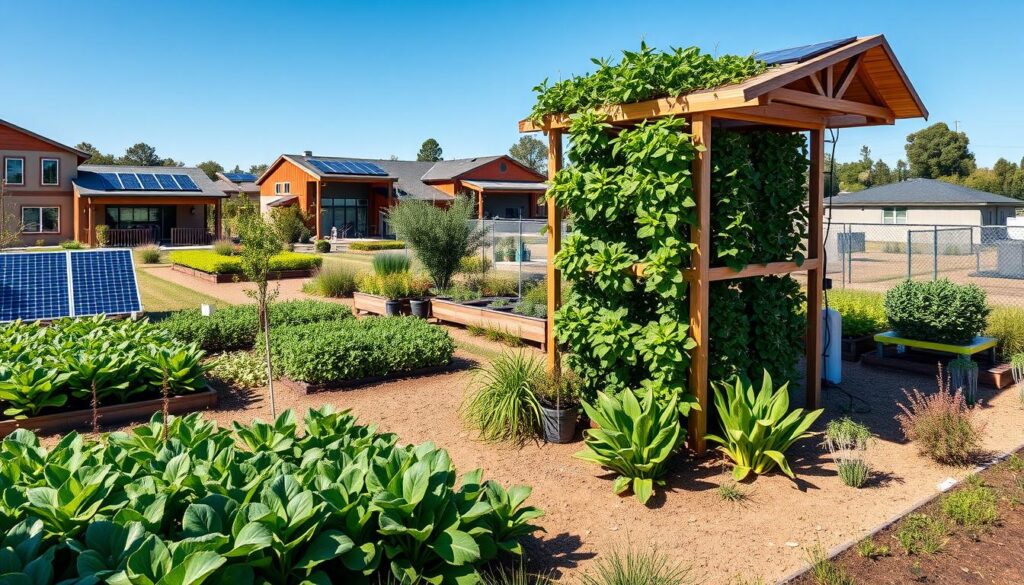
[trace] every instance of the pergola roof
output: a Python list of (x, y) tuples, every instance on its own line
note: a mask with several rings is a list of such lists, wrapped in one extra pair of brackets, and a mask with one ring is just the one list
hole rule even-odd
[[(603, 107), (611, 124), (631, 124), (641, 120), (703, 112), (732, 121), (735, 125), (754, 124), (796, 128), (847, 127), (893, 124), (896, 119), (927, 117), (928, 112), (882, 34), (846, 40), (838, 46), (805, 60), (772, 66), (764, 72), (740, 83), (686, 94), (634, 103), (612, 105)], [(540, 123), (527, 119), (519, 123), (521, 133), (569, 127), (569, 114), (550, 114)]]
[(547, 184), (543, 182), (523, 181), (504, 181), (492, 180), (462, 179), (463, 185), (477, 191), (500, 191), (533, 193), (538, 192), (544, 192), (549, 188)]

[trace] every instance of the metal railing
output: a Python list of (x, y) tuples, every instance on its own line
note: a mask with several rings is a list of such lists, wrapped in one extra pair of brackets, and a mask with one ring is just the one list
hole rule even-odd
[(171, 245), (210, 245), (214, 239), (214, 235), (205, 228), (171, 228)]
[(127, 229), (109, 229), (107, 233), (107, 245), (110, 247), (133, 247), (156, 243), (158, 239), (156, 230), (152, 228), (131, 228)]

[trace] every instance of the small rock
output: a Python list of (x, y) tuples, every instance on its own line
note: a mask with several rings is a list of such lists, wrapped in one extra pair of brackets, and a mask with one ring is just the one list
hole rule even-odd
[(795, 548), (799, 547), (799, 543), (794, 541), (789, 541), (785, 543), (786, 546), (791, 548)]
[(694, 516), (692, 516), (688, 518), (688, 522), (692, 523), (697, 521), (697, 518)]

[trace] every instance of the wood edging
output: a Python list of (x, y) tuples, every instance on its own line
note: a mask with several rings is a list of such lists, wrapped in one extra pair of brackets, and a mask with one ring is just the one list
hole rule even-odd
[(306, 394), (311, 394), (329, 391), (350, 389), (387, 382), (453, 372), (465, 369), (469, 366), (461, 360), (452, 359), (446, 364), (438, 366), (432, 366), (410, 370), (335, 382), (318, 384), (299, 381), (288, 378), (281, 378), (282, 382)]
[[(892, 526), (910, 514), (926, 506), (941, 497), (947, 494), (970, 478), (1006, 460), (1013, 454), (1024, 448), (1024, 443), (1020, 443), (1015, 447), (1007, 451), (994, 456), (988, 461), (973, 468), (970, 474), (961, 480), (956, 480), (948, 489), (920, 498), (901, 511), (878, 524), (867, 533), (839, 544), (828, 551), (827, 558), (832, 559), (845, 552), (864, 539), (873, 537), (884, 530)], [(776, 581), (781, 585), (785, 585), (804, 575), (813, 568), (810, 563), (806, 563), (803, 567), (793, 571)]]
[(861, 356), (871, 351), (875, 351), (876, 346), (872, 334), (856, 337), (843, 337), (840, 342), (841, 348), (841, 356), (844, 361), (856, 362), (860, 360)]
[[(879, 357), (876, 350), (864, 353), (861, 357), (862, 363), (866, 365), (908, 372), (917, 374), (935, 376), (935, 362), (941, 362), (945, 364), (947, 360), (935, 355), (936, 360), (929, 362), (917, 361), (911, 358), (901, 358), (888, 355)], [(978, 374), (978, 384), (999, 390), (1003, 390), (1013, 385), (1011, 368), (1008, 363), (998, 363), (986, 368), (979, 365)]]
[(431, 316), (439, 322), (467, 326), (471, 325), (494, 328), (515, 335), (521, 339), (541, 344), (541, 349), (546, 351), (548, 339), (548, 320), (544, 318), (531, 317), (510, 312), (497, 311), (483, 307), (466, 305), (453, 301), (434, 298), (431, 304)]
[[(91, 409), (60, 412), (22, 419), (10, 419), (0, 421), (0, 437), (4, 437), (18, 429), (27, 429), (40, 434), (56, 434), (87, 427), (91, 424), (93, 414)], [(160, 397), (141, 401), (103, 406), (97, 409), (100, 426), (148, 418), (163, 409), (163, 401)], [(206, 409), (217, 405), (218, 397), (217, 392), (208, 385), (205, 391), (191, 393), (173, 396), (169, 399), (168, 408), (172, 415)]]
[[(219, 284), (233, 282), (248, 282), (249, 280), (243, 273), (214, 273), (208, 272), (178, 264), (172, 264), (172, 270), (190, 275), (199, 279)], [(268, 280), (276, 280), (311, 277), (316, 269), (297, 269), (293, 270), (276, 271), (269, 273)]]

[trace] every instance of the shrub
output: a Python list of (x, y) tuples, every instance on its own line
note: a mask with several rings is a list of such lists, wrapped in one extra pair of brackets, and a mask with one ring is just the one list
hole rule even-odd
[(309, 239), (311, 232), (306, 225), (314, 220), (309, 214), (304, 212), (296, 204), (287, 206), (271, 208), (270, 213), (270, 221), (273, 229), (283, 245), (292, 244)]
[(398, 236), (407, 242), (438, 288), (450, 287), (452, 277), (458, 270), (461, 259), (479, 249), (485, 232), (474, 229), (469, 222), (474, 212), (474, 207), (468, 197), (458, 196), (448, 207), (442, 208), (425, 201), (405, 201), (389, 210), (388, 219)]
[[(183, 584), (308, 583), (478, 583), (482, 566), (522, 554), (521, 539), (540, 528), (530, 523), (544, 513), (524, 504), (532, 490), (524, 486), (506, 487), (484, 479), (480, 469), (459, 477), (448, 453), (430, 444), (399, 446), (396, 437), (356, 423), (355, 416), (326, 407), (306, 413), (302, 434), (291, 410), (271, 422), (234, 423), (232, 431), (196, 415), (164, 419), (159, 412), (146, 424), (93, 439), (72, 433), (51, 449), (43, 448), (35, 435), (22, 429), (6, 438), (0, 451), (5, 472), (4, 501), (18, 503), (5, 509), (0, 535), (5, 545), (5, 583), (95, 583), (102, 582)], [(18, 554), (41, 559), (30, 578), (9, 574), (22, 568)]]
[(609, 553), (598, 557), (591, 572), (584, 573), (581, 577), (582, 585), (685, 585), (693, 582), (688, 575), (688, 571), (671, 562), (667, 556), (651, 548), (639, 551), (632, 549), (614, 549)]
[(501, 355), (488, 366), (475, 369), (474, 387), (468, 395), (462, 409), (464, 418), (470, 426), (479, 431), (481, 438), (487, 441), (508, 441), (519, 445), (538, 435), (541, 423), (541, 412), (536, 389), (543, 379), (543, 367), (540, 361), (524, 353), (520, 352)]
[(891, 289), (885, 294), (884, 307), (888, 321), (898, 334), (906, 338), (943, 343), (964, 344), (969, 342), (984, 330), (989, 311), (984, 290), (974, 284), (958, 285), (946, 279), (920, 282), (906, 280)]
[(618, 474), (613, 486), (614, 493), (620, 494), (631, 488), (638, 501), (645, 505), (653, 494), (654, 484), (663, 485), (659, 478), (665, 473), (670, 458), (684, 439), (685, 433), (680, 425), (678, 408), (674, 397), (665, 405), (654, 399), (654, 392), (650, 388), (636, 393), (631, 390), (623, 390), (618, 397), (600, 391), (594, 404), (584, 402), (583, 407), (590, 419), (598, 428), (584, 430), (586, 449), (575, 454), (577, 458), (593, 462)]
[(400, 272), (384, 275), (368, 274), (358, 278), (356, 284), (357, 291), (367, 294), (382, 296), (390, 300), (421, 297), (428, 293), (430, 283), (423, 278), (411, 274), (407, 272)]
[(41, 239), (37, 239), (34, 241), (34, 245), (38, 247), (46, 246), (46, 241), (47, 240), (39, 238)]
[[(222, 256), (211, 250), (177, 250), (169, 253), (168, 256), (171, 263), (214, 274), (242, 274), (242, 263), (239, 256)], [(322, 258), (316, 255), (290, 252), (281, 252), (271, 258), (270, 267), (271, 271), (308, 270), (321, 267)]]
[(212, 250), (215, 254), (222, 256), (231, 256), (235, 255), (236, 247), (233, 241), (229, 239), (224, 238), (213, 241)]
[(889, 327), (883, 304), (883, 295), (878, 293), (852, 290), (835, 290), (827, 291), (829, 306), (839, 312), (842, 318), (842, 332), (844, 337), (861, 337), (875, 334), (884, 331)]
[(463, 274), (474, 275), (485, 273), (492, 268), (494, 262), (487, 258), (474, 254), (465, 257), (460, 260), (458, 272)]
[(331, 242), (325, 239), (320, 239), (315, 242), (315, 251), (319, 253), (329, 253), (331, 250)]
[(946, 516), (957, 524), (969, 530), (976, 531), (995, 524), (998, 519), (997, 496), (992, 490), (982, 485), (970, 485), (947, 495), (942, 500), (941, 507)]
[(461, 283), (453, 283), (453, 285), (445, 289), (435, 289), (435, 294), (440, 297), (445, 297), (457, 302), (463, 302), (473, 300), (481, 299), (481, 293)]
[(479, 278), (474, 278), (469, 280), (469, 286), (480, 291), (481, 295), (486, 297), (493, 296), (515, 296), (518, 291), (518, 282), (516, 277), (493, 274), (489, 274)]
[(375, 274), (379, 276), (387, 276), (392, 274), (409, 272), (410, 268), (410, 262), (409, 257), (403, 254), (385, 253), (383, 254), (378, 254), (373, 257), (372, 263)]
[(364, 241), (352, 242), (348, 244), (349, 250), (356, 251), (364, 251), (369, 252), (387, 250), (394, 250), (405, 249), (406, 245), (404, 241), (396, 240), (374, 240), (370, 241)]
[(67, 250), (77, 250), (84, 249), (84, 245), (76, 240), (66, 240), (59, 243), (60, 247)]
[(144, 264), (154, 264), (160, 262), (161, 254), (159, 247), (155, 245), (143, 245), (135, 248), (134, 251), (135, 256)]
[(109, 242), (109, 227), (105, 224), (100, 224), (95, 227), (95, 234), (98, 247), (106, 247)]
[(872, 435), (869, 429), (865, 425), (858, 423), (847, 417), (830, 421), (826, 427), (825, 440), (826, 446), (836, 464), (839, 477), (845, 485), (856, 488), (862, 487), (870, 475), (870, 468), (865, 459), (865, 453)]
[(921, 513), (911, 513), (903, 520), (895, 534), (897, 540), (905, 551), (910, 555), (927, 554), (931, 555), (941, 551), (947, 541), (948, 527), (943, 521)]
[(998, 306), (993, 308), (988, 318), (988, 324), (985, 330), (985, 335), (995, 337), (998, 341), (1000, 352), (1004, 359), (1008, 359), (1015, 354), (1024, 353), (1024, 308), (1003, 306)]
[[(255, 304), (230, 306), (216, 311), (209, 317), (203, 317), (198, 309), (178, 311), (157, 324), (174, 339), (197, 342), (204, 350), (211, 352), (252, 349), (258, 329), (258, 319)], [(268, 308), (271, 327), (296, 325), (324, 321), (354, 319), (350, 308), (339, 304), (308, 300), (274, 303)]]
[(211, 368), (209, 372), (210, 377), (232, 386), (242, 388), (257, 388), (267, 384), (266, 369), (266, 364), (263, 356), (251, 351), (238, 351), (224, 353), (216, 356), (209, 361)]
[(294, 380), (315, 384), (328, 384), (399, 373), (448, 364), (454, 352), (454, 341), (445, 330), (412, 317), (371, 317), (366, 319), (313, 323), (275, 329), (272, 345), (276, 363), (284, 375)]
[(356, 276), (353, 271), (342, 266), (329, 266), (319, 270), (310, 281), (303, 286), (303, 290), (308, 293), (333, 298), (349, 297), (356, 289)]
[(706, 434), (706, 439), (721, 444), (720, 450), (734, 462), (733, 476), (736, 481), (741, 481), (751, 473), (762, 474), (771, 470), (777, 465), (788, 477), (795, 478), (783, 454), (793, 443), (810, 435), (806, 432), (823, 411), (819, 410), (806, 412), (801, 408), (789, 411), (788, 382), (775, 391), (770, 374), (764, 370), (760, 391), (755, 390), (752, 384), (738, 377), (730, 384), (714, 384), (714, 403), (720, 419), (723, 435)]
[(982, 427), (974, 421), (973, 410), (966, 405), (960, 390), (951, 393), (948, 383), (943, 381), (941, 370), (937, 378), (938, 392), (927, 396), (915, 388), (912, 392), (903, 391), (909, 404), (898, 404), (901, 412), (896, 418), (906, 439), (917, 443), (918, 450), (940, 463), (954, 465), (963, 465), (971, 462), (981, 444)]

